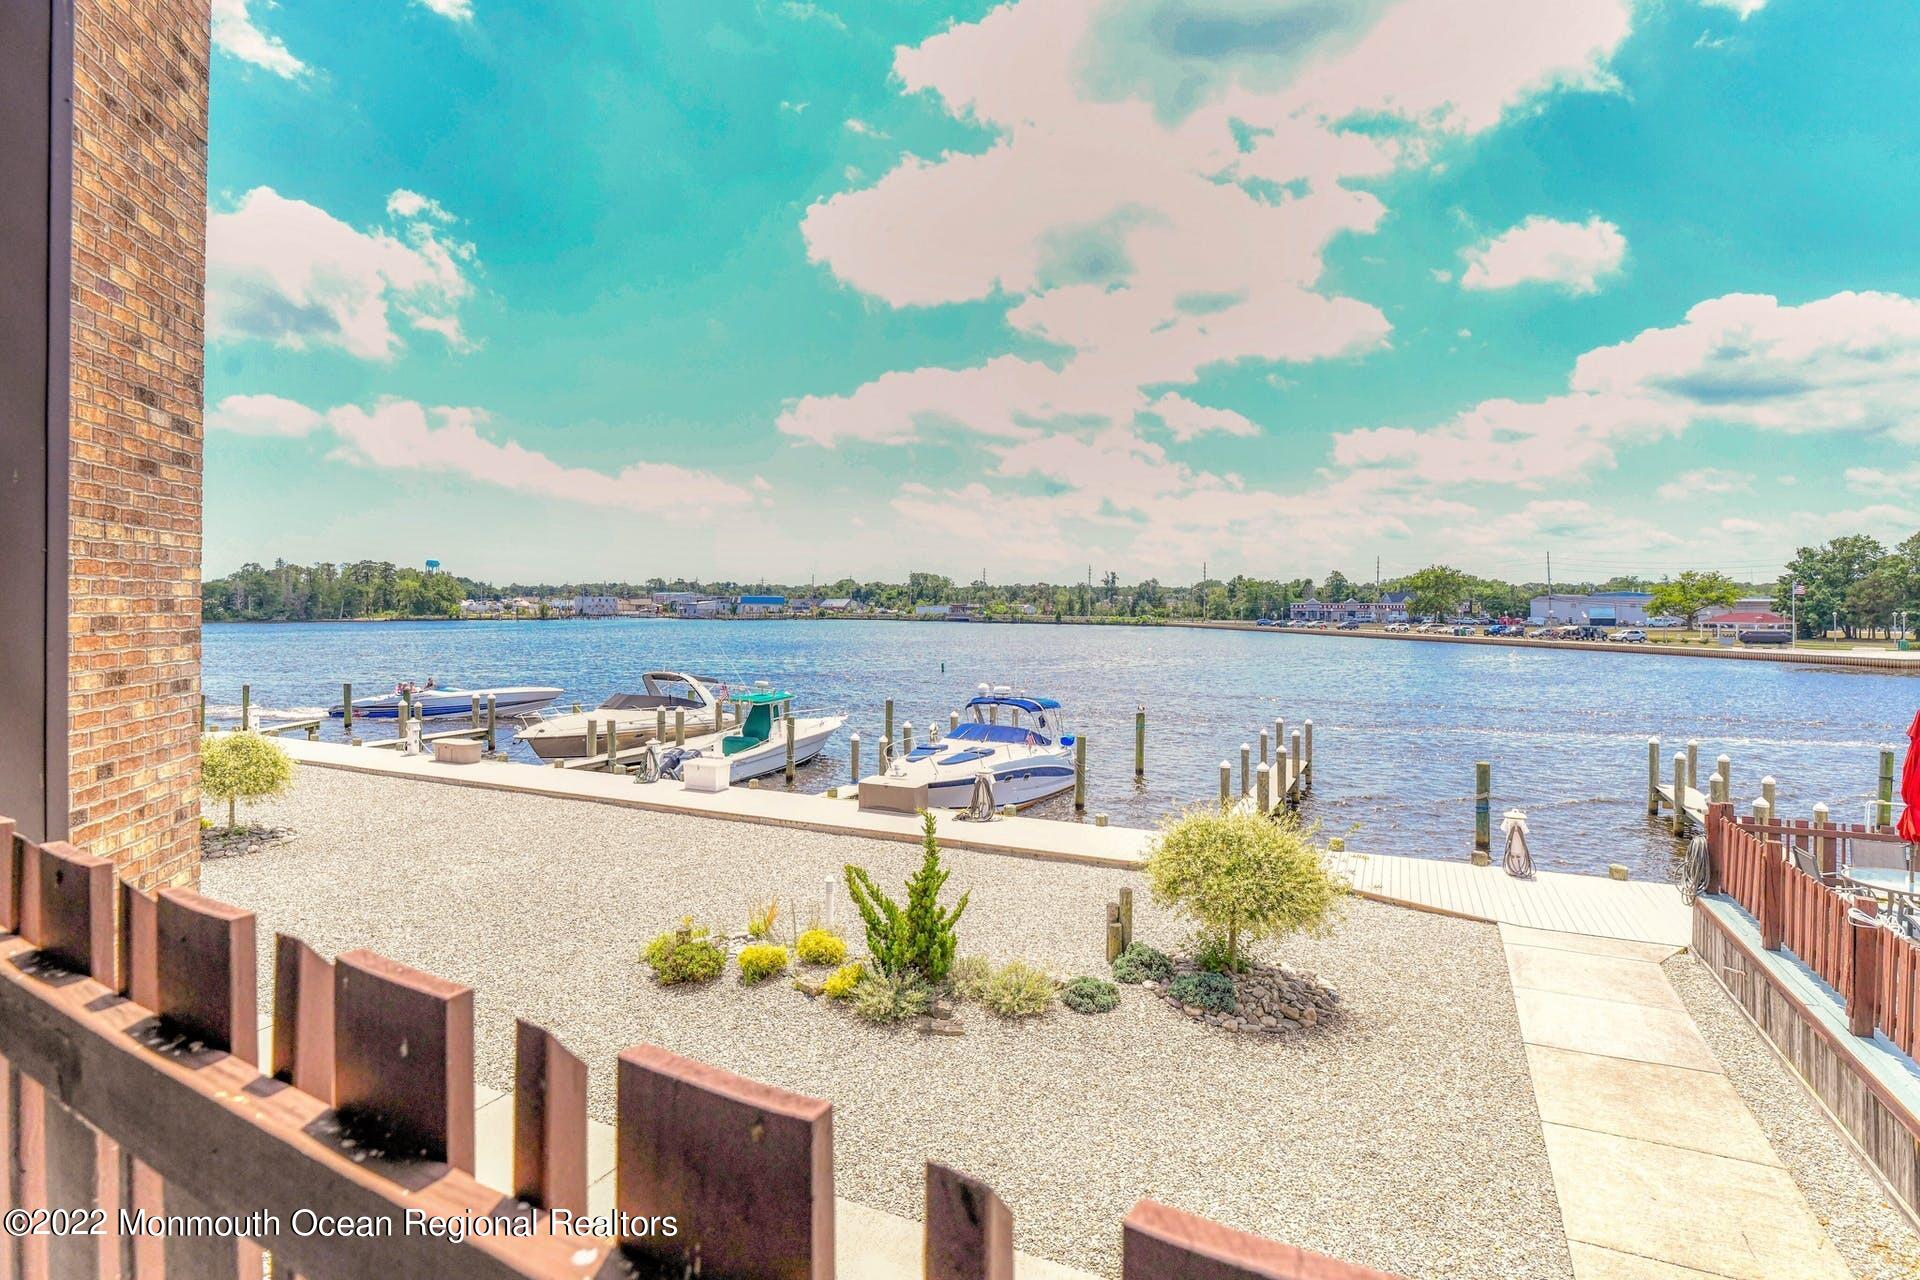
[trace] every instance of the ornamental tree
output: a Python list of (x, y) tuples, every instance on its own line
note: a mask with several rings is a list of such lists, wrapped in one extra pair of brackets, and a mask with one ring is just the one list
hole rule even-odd
[(845, 874), (848, 890), (865, 924), (869, 951), (876, 967), (887, 977), (916, 976), (933, 985), (943, 981), (951, 968), (957, 943), (955, 927), (969, 900), (965, 893), (951, 910), (940, 907), (938, 897), (950, 873), (941, 864), (933, 813), (923, 810), (923, 865), (907, 882), (907, 902), (902, 908), (877, 887), (865, 869), (847, 864)]
[(1249, 805), (1227, 809), (1197, 808), (1164, 825), (1149, 847), (1145, 870), (1154, 900), (1192, 918), (1206, 937), (1224, 943), (1229, 963), (1236, 971), (1247, 967), (1247, 943), (1277, 938), (1298, 931), (1318, 932), (1326, 925), (1349, 886), (1330, 872), (1312, 838), (1317, 828), (1303, 828), (1291, 813), (1275, 819), (1260, 815)]
[(284, 749), (278, 742), (253, 731), (206, 734), (201, 739), (201, 785), (205, 794), (217, 800), (226, 800), (229, 812), (228, 832), (236, 828), (236, 805), (239, 800), (255, 800), (284, 792), (292, 784), (292, 763)]

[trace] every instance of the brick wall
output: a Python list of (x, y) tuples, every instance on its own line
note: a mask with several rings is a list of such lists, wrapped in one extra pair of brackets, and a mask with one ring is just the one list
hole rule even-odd
[(70, 485), (70, 840), (91, 852), (112, 858), (141, 886), (195, 883), (198, 876), (197, 741), (194, 716), (199, 684), (199, 608), (209, 0), (74, 0), (73, 209)]

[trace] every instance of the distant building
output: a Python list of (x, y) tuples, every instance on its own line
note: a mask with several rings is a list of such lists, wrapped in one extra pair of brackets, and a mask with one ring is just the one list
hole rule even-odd
[(784, 612), (788, 610), (788, 601), (786, 597), (777, 595), (742, 595), (737, 602), (737, 612), (744, 616), (761, 616)]
[(701, 593), (689, 591), (656, 591), (651, 594), (651, 599), (657, 604), (665, 608), (671, 608), (683, 603), (692, 603), (702, 598)]
[(969, 602), (956, 602), (947, 606), (947, 621), (977, 621), (984, 617), (984, 610), (980, 605)]
[(623, 616), (658, 616), (662, 610), (660, 604), (650, 598), (621, 599), (619, 611)]
[(1772, 595), (1741, 597), (1728, 606), (1714, 606), (1701, 614), (1702, 623), (1707, 622), (1731, 613), (1772, 613), (1774, 609), (1774, 601)]
[(1361, 601), (1351, 597), (1341, 602), (1324, 602), (1311, 598), (1288, 606), (1291, 620), (1336, 623), (1348, 621), (1379, 624), (1407, 621), (1407, 593), (1389, 593), (1377, 602)]
[(1702, 620), (1702, 627), (1719, 637), (1736, 636), (1745, 632), (1790, 632), (1792, 625), (1790, 619), (1777, 614), (1768, 609), (1756, 610), (1730, 610)]
[(620, 599), (611, 595), (577, 595), (573, 601), (573, 611), (577, 616), (592, 617), (611, 617), (619, 612)]
[(458, 609), (463, 616), (496, 616), (502, 613), (506, 607), (502, 601), (489, 599), (463, 599)]
[(924, 618), (946, 618), (950, 612), (950, 606), (946, 604), (921, 604), (915, 606), (914, 616)]
[(559, 597), (549, 597), (542, 602), (549, 613), (570, 615), (575, 612), (576, 604), (575, 599)]
[(711, 618), (719, 616), (726, 609), (728, 602), (716, 597), (694, 597), (676, 601), (673, 606), (675, 616), (683, 618)]
[(1543, 625), (1644, 626), (1648, 624), (1648, 610), (1652, 597), (1647, 592), (1603, 592), (1589, 594), (1559, 593), (1534, 597), (1530, 606), (1530, 622)]
[(821, 601), (818, 607), (819, 612), (828, 613), (845, 613), (854, 611), (856, 607), (854, 601), (850, 598), (832, 598)]

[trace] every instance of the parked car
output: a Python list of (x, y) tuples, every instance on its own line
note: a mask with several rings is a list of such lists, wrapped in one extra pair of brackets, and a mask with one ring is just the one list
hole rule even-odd
[(1387, 625), (1384, 629), (1386, 632), (1398, 634), (1410, 632), (1412, 628), (1409, 623), (1399, 622), (1395, 622)]
[(1471, 625), (1463, 624), (1454, 626), (1450, 629), (1451, 633), (1456, 636), (1471, 636), (1475, 630)]
[(1270, 617), (1261, 617), (1256, 620), (1256, 625), (1265, 627), (1276, 626), (1276, 620)]
[(1616, 631), (1607, 637), (1611, 641), (1621, 643), (1646, 643), (1648, 638), (1644, 630), (1636, 628), (1629, 628)]
[(1349, 619), (1338, 624), (1338, 629), (1344, 631), (1354, 631), (1359, 629), (1361, 625), (1358, 621)]
[(1647, 625), (1654, 628), (1669, 629), (1678, 628), (1684, 626), (1684, 619), (1669, 615), (1659, 615), (1648, 619)]
[(1570, 634), (1568, 638), (1584, 641), (1605, 641), (1608, 637), (1606, 631), (1602, 627), (1587, 625), (1582, 625), (1569, 628)]
[(1789, 645), (1792, 639), (1790, 632), (1783, 630), (1750, 630), (1740, 632), (1738, 638), (1741, 644), (1764, 645)]

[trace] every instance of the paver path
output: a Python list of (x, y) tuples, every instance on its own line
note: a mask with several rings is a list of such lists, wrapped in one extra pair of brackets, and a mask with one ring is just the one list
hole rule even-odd
[(1501, 929), (1548, 1155), (1576, 1280), (1845, 1280), (1850, 1273), (1743, 1101), (1739, 1098), (1660, 967), (1677, 947), (1501, 925)]

